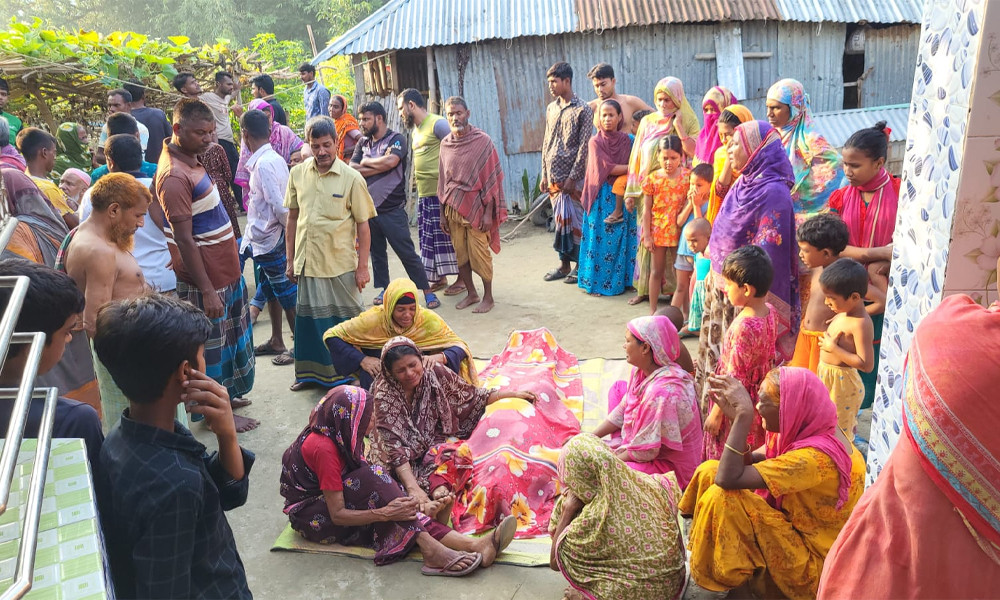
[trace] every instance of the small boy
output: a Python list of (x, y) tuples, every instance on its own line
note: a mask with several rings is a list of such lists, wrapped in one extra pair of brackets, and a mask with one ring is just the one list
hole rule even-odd
[[(712, 165), (705, 163), (701, 163), (693, 167), (690, 176), (687, 203), (678, 215), (677, 220), (677, 225), (682, 228), (695, 219), (704, 217), (708, 204), (710, 190), (714, 172)], [(677, 288), (670, 304), (683, 310), (687, 319), (689, 316), (690, 297), (693, 291), (692, 275), (694, 274), (695, 252), (690, 249), (682, 229), (676, 259), (674, 264), (677, 280)], [(684, 331), (678, 331), (681, 336), (685, 336)]]
[[(820, 277), (824, 269), (838, 259), (848, 244), (849, 240), (849, 231), (845, 222), (837, 215), (830, 213), (823, 213), (806, 220), (797, 230), (800, 260), (811, 270), (811, 285), (794, 354), (788, 366), (807, 368), (817, 374), (820, 360), (820, 340), (827, 329), (827, 325), (836, 314), (827, 306), (820, 283)], [(884, 295), (870, 285), (866, 295), (873, 307), (881, 306), (884, 301)]]
[[(19, 258), (0, 260), (0, 277), (27, 276), (30, 281), (15, 327), (15, 332), (43, 332), (46, 339), (36, 376), (47, 374), (62, 358), (73, 331), (82, 328), (82, 315), (85, 303), (83, 295), (70, 277), (49, 267)], [(84, 440), (95, 481), (99, 479), (99, 458), (104, 438), (98, 413), (90, 405), (66, 398), (59, 398), (56, 405), (53, 427), (53, 438), (80, 438)], [(28, 356), (28, 344), (11, 343), (0, 374), (0, 387), (12, 388), (19, 386)], [(44, 399), (32, 399), (25, 429), (25, 437), (37, 438), (44, 405)], [(12, 415), (14, 400), (0, 400), (0, 436), (5, 435)], [(12, 294), (12, 288), (0, 288), (0, 312), (6, 311)]]
[[(231, 528), (223, 512), (244, 505), (248, 491), (248, 476), (255, 456), (239, 447), (227, 389), (205, 375), (204, 347), (213, 326), (206, 316), (193, 305), (158, 294), (107, 303), (98, 313), (94, 341), (95, 352), (129, 401), (118, 428), (110, 432), (100, 456), (106, 474), (107, 500), (100, 509), (117, 596), (127, 598), (252, 598)], [(203, 415), (218, 441), (218, 452), (208, 456), (206, 449), (175, 418), (177, 404), (184, 402), (190, 413)]]
[(869, 372), (874, 368), (874, 330), (872, 321), (865, 307), (864, 298), (868, 290), (868, 273), (865, 267), (853, 259), (841, 258), (824, 268), (819, 281), (826, 306), (835, 314), (820, 342), (820, 358), (817, 374), (830, 392), (831, 399), (837, 408), (838, 425), (849, 439), (853, 439), (857, 421), (857, 414), (864, 398), (865, 388), (858, 371)]
[(712, 227), (710, 222), (702, 216), (687, 223), (683, 231), (683, 236), (688, 248), (694, 255), (694, 269), (695, 279), (692, 292), (687, 325), (678, 332), (681, 337), (694, 336), (699, 336), (701, 331), (705, 296), (705, 280), (711, 268), (711, 263), (704, 253), (708, 246), (710, 239)]

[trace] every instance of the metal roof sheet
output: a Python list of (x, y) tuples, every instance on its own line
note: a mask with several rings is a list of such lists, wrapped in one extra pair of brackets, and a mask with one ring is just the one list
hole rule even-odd
[(824, 136), (830, 144), (837, 148), (841, 148), (851, 136), (858, 130), (874, 126), (879, 121), (886, 121), (887, 125), (891, 130), (890, 137), (890, 142), (898, 142), (905, 141), (907, 130), (910, 104), (892, 105), (812, 114), (816, 130)]
[(862, 21), (873, 23), (920, 23), (923, 14), (924, 0), (774, 0), (783, 19), (791, 21), (820, 22), (826, 21), (833, 22), (856, 23)]
[(924, 0), (390, 0), (388, 3), (340, 37), (313, 59), (314, 65), (333, 56), (470, 43), (493, 39), (508, 39), (671, 23), (726, 21), (774, 20), (820, 22), (920, 23)]

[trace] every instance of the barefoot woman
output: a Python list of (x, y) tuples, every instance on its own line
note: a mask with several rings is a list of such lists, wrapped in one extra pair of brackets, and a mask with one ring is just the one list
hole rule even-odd
[(319, 543), (336, 543), (374, 547), (376, 565), (390, 564), (404, 558), (416, 544), (424, 556), (424, 575), (458, 576), (467, 575), (481, 565), (489, 566), (513, 538), (517, 520), (510, 516), (489, 536), (470, 538), (459, 534), (418, 512), (417, 501), (405, 495), (380, 466), (370, 466), (364, 459), (364, 435), (371, 429), (373, 404), (368, 401), (364, 390), (351, 386), (340, 386), (330, 391), (312, 411), (309, 423), (283, 455), (280, 492), (286, 499), (284, 511), (288, 516), (293, 528), (308, 540)]

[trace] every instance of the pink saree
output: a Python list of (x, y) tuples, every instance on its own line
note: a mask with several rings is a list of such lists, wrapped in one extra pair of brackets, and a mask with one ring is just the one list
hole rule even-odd
[(559, 491), (557, 463), (561, 447), (567, 440), (580, 432), (580, 423), (566, 402), (580, 401), (583, 394), (577, 359), (561, 348), (547, 329), (513, 332), (505, 349), (491, 361), (479, 375), (485, 387), (534, 392), (537, 398), (534, 404), (515, 398), (504, 399), (490, 405), (466, 443), (474, 459), (473, 475), (464, 490), (458, 493), (452, 516), (454, 530), (464, 534), (481, 532), (494, 527), (509, 513), (518, 517), (517, 538), (541, 537), (548, 534), (549, 519)]

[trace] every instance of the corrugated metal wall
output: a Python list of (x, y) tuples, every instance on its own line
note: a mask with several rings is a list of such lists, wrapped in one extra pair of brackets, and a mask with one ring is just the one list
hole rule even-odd
[(915, 68), (920, 34), (920, 25), (899, 25), (881, 29), (870, 29), (866, 32), (865, 53), (865, 71), (871, 68), (871, 73), (862, 85), (861, 107), (870, 107), (904, 103), (909, 104), (913, 83), (913, 72)]
[[(605, 61), (615, 66), (618, 92), (636, 95), (652, 104), (652, 90), (659, 79), (670, 74), (681, 78), (692, 106), (701, 119), (700, 102), (705, 92), (716, 83), (716, 61), (693, 59), (697, 53), (714, 53), (715, 24), (674, 24), (609, 30), (600, 33), (521, 38), (510, 41), (492, 41), (472, 46), (464, 82), (465, 97), (472, 111), (472, 122), (490, 135), (498, 147), (505, 171), (508, 203), (520, 202), (521, 176), (526, 169), (532, 181), (540, 170), (540, 147), (544, 126), (544, 109), (549, 101), (544, 72), (553, 63), (565, 59), (575, 68), (575, 90), (585, 101), (595, 97), (586, 73), (592, 65)], [(806, 86), (814, 113), (843, 109), (843, 53), (847, 26), (837, 23), (782, 23), (755, 21), (742, 24), (744, 52), (772, 52), (771, 58), (745, 60), (748, 96), (746, 103), (757, 118), (763, 119), (766, 91), (778, 79), (788, 77), (798, 79)], [(434, 48), (441, 98), (458, 93), (457, 46)], [(865, 82), (887, 98), (882, 104), (907, 102), (909, 97), (895, 100), (893, 94), (907, 95), (911, 85), (902, 71), (890, 82)], [(908, 63), (916, 59), (915, 45), (910, 52), (903, 43), (894, 59), (877, 59)], [(905, 30), (907, 40), (914, 26), (898, 26), (879, 31)]]

